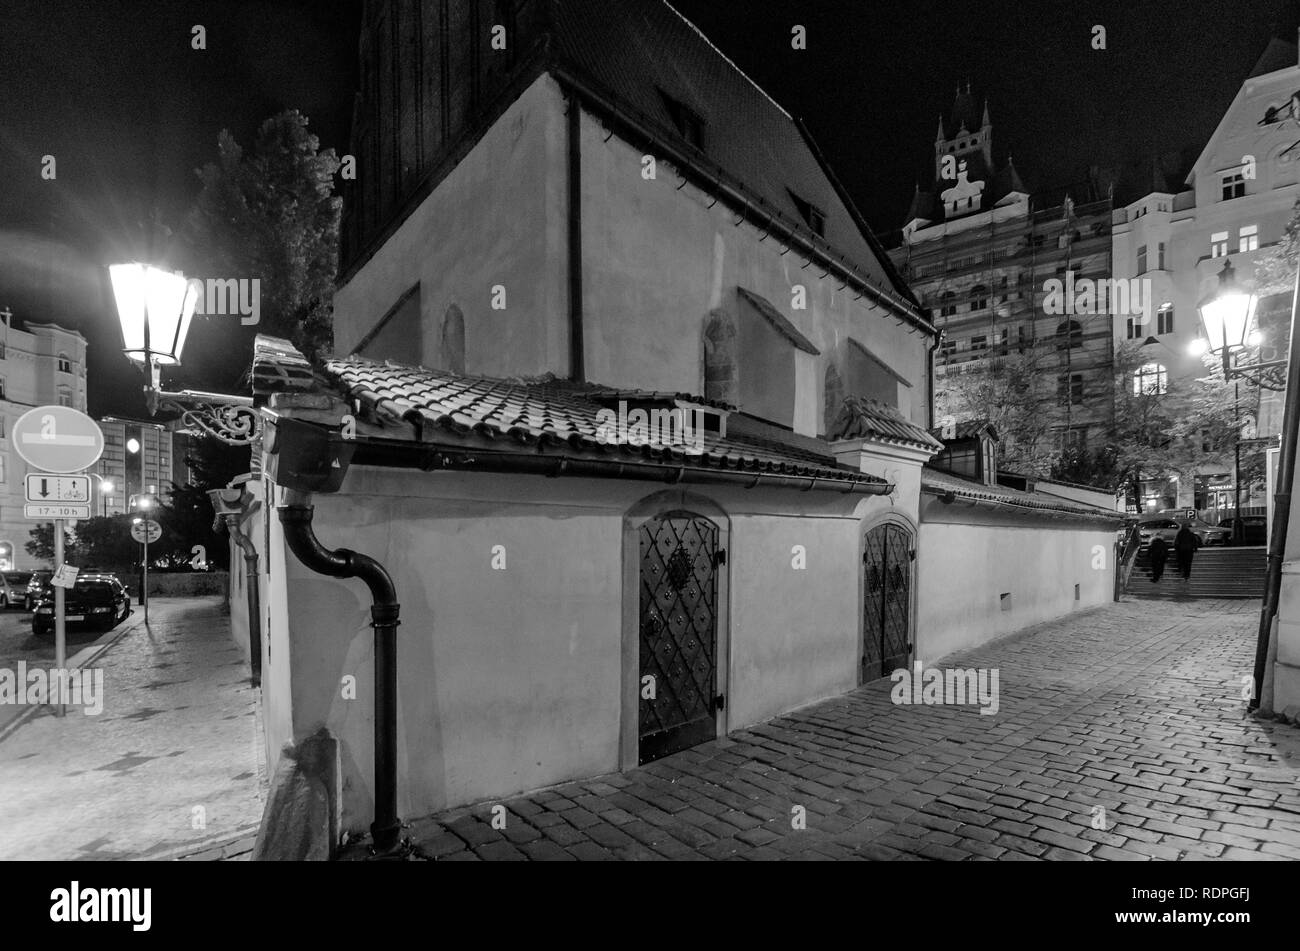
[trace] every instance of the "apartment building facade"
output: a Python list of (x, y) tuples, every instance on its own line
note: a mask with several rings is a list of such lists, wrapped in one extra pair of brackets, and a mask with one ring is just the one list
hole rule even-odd
[[(1225, 264), (1230, 262), (1238, 280), (1260, 291), (1254, 345), (1241, 359), (1247, 363), (1285, 358), (1292, 292), (1262, 285), (1256, 267), (1283, 236), (1300, 196), (1300, 61), (1296, 45), (1274, 39), (1261, 56), (1187, 174), (1172, 177), (1161, 167), (1153, 168), (1149, 186), (1123, 197), (1113, 212), (1113, 255), (1116, 277), (1149, 281), (1156, 316), (1148, 323), (1116, 318), (1113, 329), (1115, 345), (1127, 343), (1140, 347), (1145, 361), (1137, 370), (1145, 384), (1160, 389), (1222, 372), (1202, 359), (1205, 346), (1196, 304), (1214, 290)], [(1212, 522), (1232, 514), (1236, 495), (1235, 458), (1232, 453), (1208, 456), (1192, 478), (1159, 477), (1143, 483), (1143, 508), (1197, 508)], [(1262, 439), (1280, 432), (1282, 391), (1266, 389), (1240, 407), (1245, 435)], [(1253, 482), (1241, 485), (1242, 511), (1261, 510), (1266, 504), (1265, 486)]]
[(24, 478), (30, 468), (12, 448), (10, 438), (13, 423), (28, 411), (38, 406), (57, 404), (85, 411), (87, 396), (86, 363), (86, 340), (80, 333), (51, 323), (15, 325), (13, 313), (2, 311), (0, 328), (0, 570), (31, 568), (42, 565), (24, 550), (32, 528), (37, 524), (24, 517), (25, 492)]
[(1109, 196), (1095, 180), (1031, 194), (1009, 157), (999, 165), (993, 159), (992, 130), (987, 104), (977, 113), (969, 86), (959, 91), (946, 124), (941, 116), (934, 146), (934, 182), (927, 190), (918, 187), (892, 258), (943, 334), (935, 365), (935, 416), (954, 423), (997, 415), (998, 375), (1028, 380), (1033, 389), (1017, 398), (1036, 410), (1038, 428), (1008, 427), (1009, 452), (1022, 464), (1034, 458), (1044, 466), (1054, 455), (1096, 443), (1112, 415), (1113, 359), (1110, 316), (1095, 298), (1074, 294), (1075, 288), (1109, 277), (1111, 266), (1111, 206)]

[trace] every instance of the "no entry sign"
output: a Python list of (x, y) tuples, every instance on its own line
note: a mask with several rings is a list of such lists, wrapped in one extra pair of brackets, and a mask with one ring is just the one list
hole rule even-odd
[(27, 412), (14, 424), (11, 437), (15, 449), (21, 458), (38, 470), (53, 473), (70, 473), (89, 468), (100, 458), (104, 447), (104, 437), (98, 425), (87, 415), (69, 407), (49, 405), (35, 408)]

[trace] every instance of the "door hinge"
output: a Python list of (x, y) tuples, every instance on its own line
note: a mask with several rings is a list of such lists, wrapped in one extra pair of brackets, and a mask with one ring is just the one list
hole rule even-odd
[(727, 553), (725, 549), (718, 549), (713, 556), (713, 563), (714, 567), (727, 564)]
[(720, 711), (725, 709), (725, 695), (721, 694), (714, 697), (713, 708), (715, 712)]

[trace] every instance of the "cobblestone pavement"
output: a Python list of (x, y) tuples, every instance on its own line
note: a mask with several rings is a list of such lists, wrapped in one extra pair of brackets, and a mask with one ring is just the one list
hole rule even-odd
[(144, 626), (138, 607), (130, 630), (92, 664), (104, 671), (104, 710), (93, 717), (72, 706), (61, 720), (45, 710), (0, 742), (0, 859), (167, 859), (209, 849), (229, 858), (237, 854), (236, 843), (255, 833), (265, 798), (265, 769), (257, 697), (248, 680), (247, 667), (229, 632), (229, 621), (216, 598), (187, 599), (155, 598), (150, 602), (150, 625)]
[[(1246, 716), (1241, 677), (1250, 675), (1259, 606), (1256, 601), (1206, 601), (1177, 604), (1127, 601), (1048, 624), (937, 665), (1000, 669), (1000, 710), (983, 716), (976, 706), (907, 706), (890, 703), (890, 681), (876, 683), (634, 770), (567, 784), (505, 801), (506, 829), (493, 829), (491, 802), (418, 820), (410, 825), (417, 856), (440, 860), (779, 859), (1101, 860), (1300, 859), (1300, 729)], [(806, 830), (792, 828), (796, 806), (806, 810)], [(363, 839), (345, 857), (363, 856)]]

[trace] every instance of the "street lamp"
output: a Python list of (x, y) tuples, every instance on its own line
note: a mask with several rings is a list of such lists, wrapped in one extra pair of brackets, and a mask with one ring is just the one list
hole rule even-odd
[(163, 407), (181, 412), (184, 422), (232, 445), (247, 446), (260, 438), (261, 418), (250, 397), (190, 390), (169, 393), (161, 388), (161, 367), (179, 366), (199, 296), (198, 288), (181, 273), (141, 263), (110, 265), (109, 270), (122, 333), (123, 353), (146, 373), (148, 381), (144, 387), (148, 409), (153, 416)]
[(1259, 383), (1259, 379), (1251, 374), (1274, 367), (1285, 365), (1285, 361), (1239, 366), (1236, 359), (1246, 348), (1260, 345), (1261, 335), (1252, 325), (1259, 297), (1236, 280), (1235, 269), (1226, 258), (1217, 285), (1197, 305), (1205, 337), (1205, 349), (1220, 356), (1225, 381), (1234, 381), (1234, 412), (1238, 430), (1234, 444), (1234, 506), (1233, 541), (1240, 542), (1242, 538), (1240, 448), (1239, 379), (1244, 378)]
[(1252, 321), (1258, 301), (1257, 295), (1236, 282), (1235, 271), (1229, 260), (1225, 260), (1224, 266), (1219, 275), (1217, 286), (1197, 304), (1209, 351), (1220, 354), (1226, 380), (1243, 375), (1245, 370), (1258, 368), (1243, 368), (1240, 372), (1232, 365), (1235, 354), (1249, 345)]

